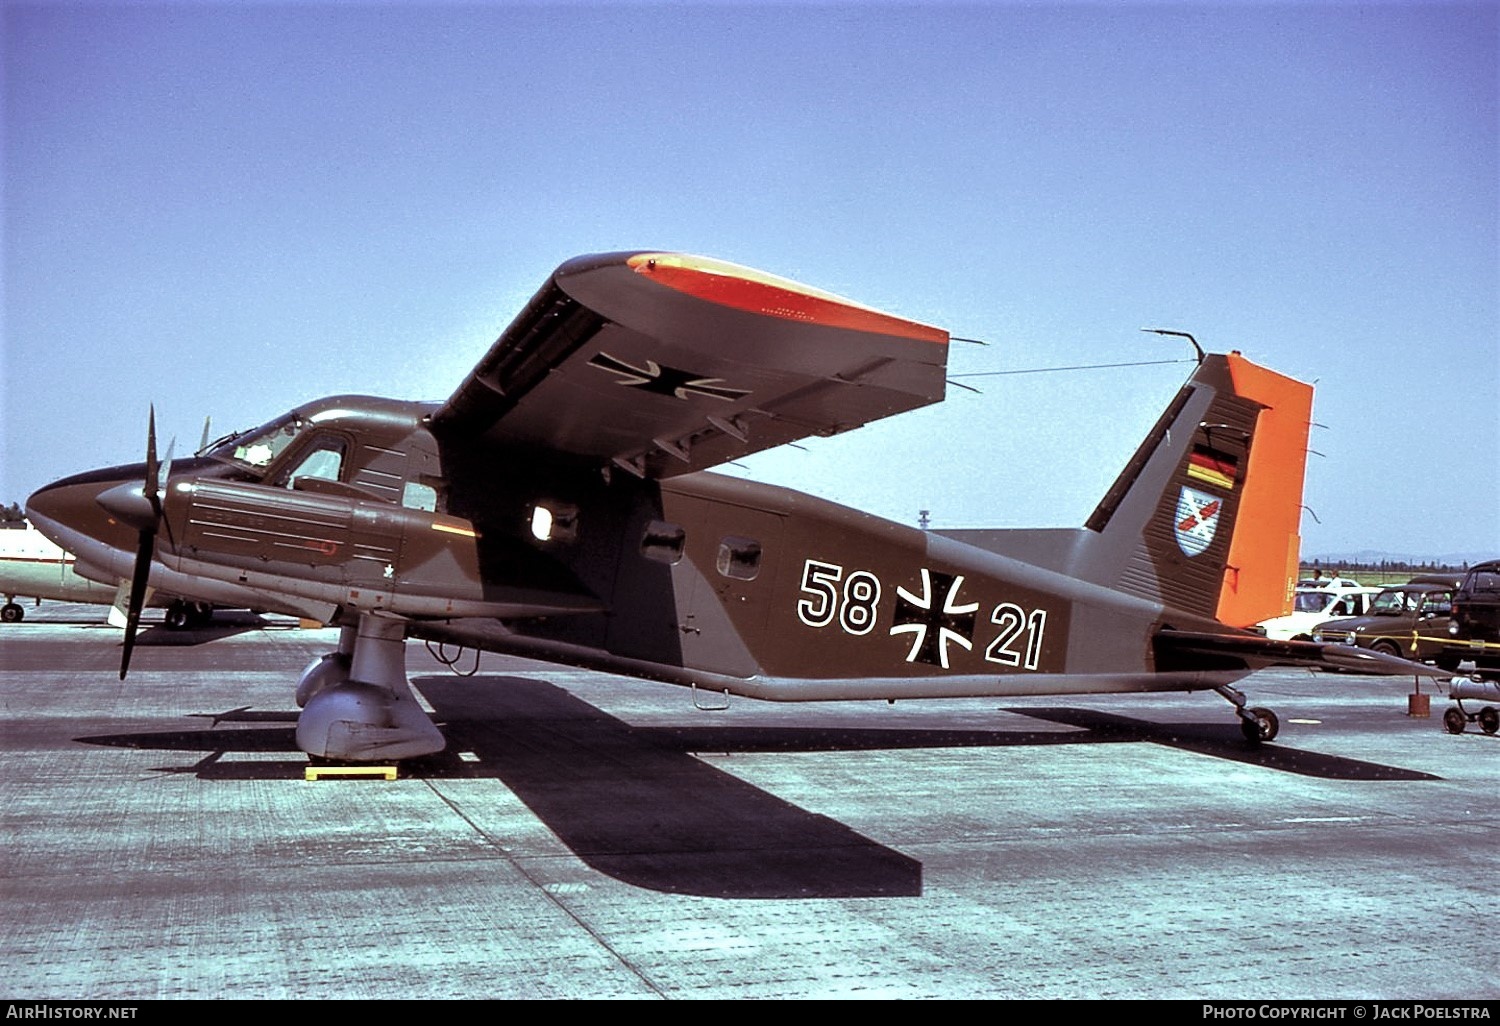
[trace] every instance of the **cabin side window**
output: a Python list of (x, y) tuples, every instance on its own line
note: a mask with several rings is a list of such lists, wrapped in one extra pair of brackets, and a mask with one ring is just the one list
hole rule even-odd
[(754, 539), (738, 536), (727, 536), (720, 542), (716, 564), (718, 573), (722, 576), (739, 580), (750, 581), (755, 579), (760, 569), (762, 550), (760, 543)]
[(406, 481), (404, 485), (401, 503), (403, 507), (430, 512), (435, 512), (437, 508), (437, 491), (432, 485), (417, 481)]
[(530, 519), (530, 530), (533, 537), (539, 541), (573, 542), (577, 540), (579, 512), (577, 505), (552, 501), (536, 503), (532, 508)]
[(685, 530), (680, 526), (669, 522), (653, 520), (647, 526), (641, 542), (641, 553), (645, 558), (673, 566), (682, 560), (685, 547)]

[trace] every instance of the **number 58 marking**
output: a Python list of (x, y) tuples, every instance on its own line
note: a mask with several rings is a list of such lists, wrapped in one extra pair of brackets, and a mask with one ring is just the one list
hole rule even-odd
[(838, 565), (807, 559), (800, 589), (813, 597), (798, 600), (797, 615), (805, 625), (817, 628), (828, 626), (837, 616), (841, 629), (854, 636), (867, 635), (876, 625), (881, 588), (879, 579), (870, 571), (856, 570), (844, 577), (844, 569)]

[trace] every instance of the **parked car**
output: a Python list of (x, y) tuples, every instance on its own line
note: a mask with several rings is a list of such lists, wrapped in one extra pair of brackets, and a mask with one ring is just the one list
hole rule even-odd
[(1420, 575), (1413, 577), (1409, 580), (1408, 584), (1438, 584), (1455, 589), (1460, 586), (1465, 576), (1465, 572), (1456, 570), (1452, 571)]
[(1434, 661), (1446, 669), (1456, 669), (1459, 657), (1452, 651), (1451, 636), (1448, 631), (1454, 590), (1451, 584), (1433, 583), (1410, 583), (1383, 588), (1374, 599), (1367, 615), (1328, 621), (1314, 630), (1313, 640), (1326, 643), (1354, 645), (1418, 661)]
[(1451, 621), (1448, 628), (1455, 657), (1473, 659), (1477, 669), (1500, 669), (1500, 559), (1477, 564), (1469, 570), (1454, 595)]
[(1380, 593), (1379, 587), (1339, 586), (1298, 587), (1294, 596), (1293, 611), (1289, 614), (1262, 621), (1251, 629), (1275, 640), (1309, 640), (1317, 626), (1331, 619), (1360, 616), (1368, 613), (1373, 598)]
[(1318, 576), (1299, 579), (1296, 583), (1296, 590), (1302, 590), (1316, 588), (1332, 588), (1345, 589), (1361, 587), (1355, 579), (1336, 576), (1330, 578)]

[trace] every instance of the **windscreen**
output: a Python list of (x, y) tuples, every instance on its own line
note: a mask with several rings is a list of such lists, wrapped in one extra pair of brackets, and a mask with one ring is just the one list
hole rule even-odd
[(205, 454), (255, 472), (262, 472), (300, 433), (304, 425), (302, 418), (293, 413), (287, 413), (264, 425), (223, 439), (209, 447)]

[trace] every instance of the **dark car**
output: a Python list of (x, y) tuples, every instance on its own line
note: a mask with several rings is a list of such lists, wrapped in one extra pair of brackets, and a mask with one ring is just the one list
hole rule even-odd
[(1492, 669), (1500, 667), (1500, 559), (1477, 564), (1469, 570), (1454, 595), (1452, 617), (1448, 630), (1452, 643), (1450, 647), (1457, 657), (1473, 659), (1477, 668)]
[(1448, 631), (1454, 590), (1451, 584), (1429, 583), (1410, 583), (1386, 588), (1373, 600), (1368, 615), (1325, 622), (1314, 631), (1314, 640), (1329, 643), (1354, 645), (1418, 661), (1435, 661), (1445, 668), (1456, 668), (1459, 656), (1453, 651), (1452, 639)]

